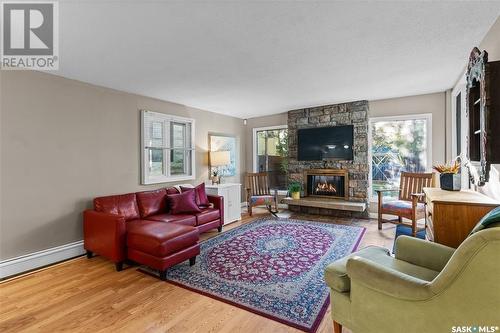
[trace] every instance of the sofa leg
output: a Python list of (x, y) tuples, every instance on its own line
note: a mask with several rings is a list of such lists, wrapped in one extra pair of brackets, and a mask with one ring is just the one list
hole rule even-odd
[(334, 333), (342, 333), (342, 325), (335, 321), (333, 321), (333, 327)]
[(223, 228), (222, 225), (217, 228), (218, 232), (222, 232)]
[(167, 272), (166, 268), (165, 270), (163, 270), (159, 272), (159, 276), (162, 281), (166, 281)]
[(115, 262), (115, 267), (117, 272), (119, 272), (123, 270), (123, 262), (117, 262), (116, 264)]
[(252, 217), (252, 207), (249, 203), (248, 205), (248, 212), (250, 217)]
[(190, 257), (189, 262), (190, 266), (196, 265), (195, 264), (196, 260), (196, 256), (195, 256), (191, 258)]
[(93, 257), (93, 252), (88, 250), (86, 250), (86, 256), (89, 260), (90, 259)]

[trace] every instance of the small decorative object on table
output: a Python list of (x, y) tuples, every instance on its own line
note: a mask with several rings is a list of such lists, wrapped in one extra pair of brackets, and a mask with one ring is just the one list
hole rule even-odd
[(289, 191), (292, 198), (295, 199), (300, 199), (300, 194), (302, 187), (301, 183), (296, 181), (292, 181), (288, 186), (288, 191)]
[(459, 173), (460, 169), (460, 163), (456, 160), (451, 164), (442, 164), (434, 165), (433, 168), (436, 171), (440, 173), (440, 183), (441, 189), (445, 190), (456, 191), (461, 191), (461, 174)]

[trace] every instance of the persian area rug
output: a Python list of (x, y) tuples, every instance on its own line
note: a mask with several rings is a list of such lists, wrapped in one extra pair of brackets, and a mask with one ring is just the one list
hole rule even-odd
[(307, 332), (315, 332), (329, 304), (329, 290), (323, 279), (324, 269), (328, 264), (353, 252), (357, 247), (366, 229), (358, 227), (289, 219), (264, 218), (236, 228), (201, 243), (201, 253), (194, 266), (189, 266), (187, 261), (170, 269), (167, 274), (168, 282), (228, 303)]

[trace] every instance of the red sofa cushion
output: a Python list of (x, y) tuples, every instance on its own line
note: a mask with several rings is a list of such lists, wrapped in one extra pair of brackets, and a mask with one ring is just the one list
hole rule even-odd
[(191, 226), (196, 226), (196, 219), (195, 215), (183, 214), (175, 214), (177, 215), (169, 214), (160, 214), (156, 215), (150, 216), (146, 219), (154, 221), (158, 221), (170, 223), (174, 223), (186, 225)]
[(178, 194), (180, 193), (177, 188), (173, 187), (168, 187), (170, 188), (166, 188), (167, 195), (168, 194)]
[(211, 204), (210, 203), (207, 196), (205, 188), (205, 183), (202, 183), (197, 186), (193, 188), (187, 187), (180, 186), (182, 187), (180, 187), (183, 192), (191, 190), (193, 190), (194, 188), (195, 194), (196, 203), (200, 208), (204, 207), (203, 208), (207, 207)]
[(197, 243), (199, 239), (199, 233), (197, 228), (173, 223), (167, 223), (143, 220), (136, 220), (128, 223), (127, 242), (127, 247), (150, 254), (157, 257), (163, 257), (193, 245)]
[(220, 212), (218, 209), (210, 208), (206, 208), (208, 209), (203, 209), (202, 212), (201, 212), (196, 215), (197, 225), (201, 225), (218, 219), (220, 218)]
[(196, 203), (195, 198), (195, 193), (194, 189), (189, 191), (184, 192), (177, 194), (171, 194), (167, 195), (167, 200), (170, 211), (172, 214), (191, 213), (198, 213), (201, 211)]
[(135, 193), (130, 193), (128, 194), (116, 195), (94, 198), (94, 209), (99, 212), (118, 215), (124, 217), (126, 221), (137, 219), (140, 217)]
[(136, 193), (137, 199), (140, 215), (143, 218), (153, 215), (167, 212), (167, 204), (166, 199), (167, 193), (166, 189), (161, 189), (157, 190), (140, 192)]

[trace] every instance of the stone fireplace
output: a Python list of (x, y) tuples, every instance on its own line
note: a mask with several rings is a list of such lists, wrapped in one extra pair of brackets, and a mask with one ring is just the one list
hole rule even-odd
[[(301, 182), (304, 189), (303, 200), (309, 202), (287, 202), (291, 211), (298, 211), (309, 214), (316, 214), (346, 217), (368, 217), (368, 181), (369, 173), (368, 150), (368, 121), (369, 105), (368, 101), (356, 101), (354, 102), (321, 106), (288, 111), (288, 145), (289, 151), (288, 180)], [(353, 160), (336, 160), (327, 158), (319, 161), (298, 161), (298, 148), (297, 133), (298, 129), (339, 126), (353, 125)]]
[(305, 196), (330, 198), (335, 199), (348, 199), (348, 170), (320, 169), (311, 169), (305, 171), (304, 179), (305, 181)]

